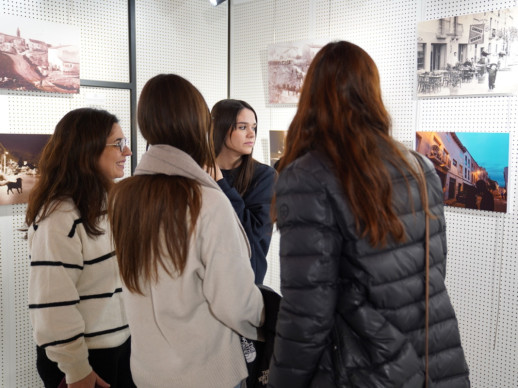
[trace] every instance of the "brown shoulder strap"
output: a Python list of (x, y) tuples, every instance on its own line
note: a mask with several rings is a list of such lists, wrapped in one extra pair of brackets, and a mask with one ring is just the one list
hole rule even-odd
[(420, 174), (422, 178), (423, 188), (423, 208), (425, 215), (425, 388), (428, 388), (429, 372), (429, 287), (430, 269), (429, 246), (429, 212), (428, 195), (425, 174), (421, 164), (420, 156), (416, 155), (418, 162)]

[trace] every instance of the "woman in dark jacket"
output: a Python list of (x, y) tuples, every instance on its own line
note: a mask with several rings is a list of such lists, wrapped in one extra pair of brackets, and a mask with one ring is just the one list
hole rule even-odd
[(276, 172), (272, 167), (259, 162), (252, 157), (252, 152), (255, 144), (257, 131), (257, 116), (255, 111), (246, 101), (231, 99), (224, 99), (215, 104), (211, 112), (214, 126), (213, 132), (217, 166), (216, 177), (217, 183), (230, 200), (246, 232), (251, 248), (251, 264), (255, 274), (255, 284), (262, 284), (267, 270), (267, 263), (266, 258), (270, 243), (272, 231), (272, 223), (270, 217), (270, 207), (273, 194), (273, 188)]
[[(324, 387), (423, 387), (427, 368), (429, 387), (469, 387), (469, 374), (461, 343), (456, 317), (445, 287), (446, 257), (447, 250), (441, 184), (430, 161), (408, 150), (390, 136), (390, 118), (382, 102), (378, 70), (374, 62), (366, 52), (356, 45), (342, 41), (328, 44), (317, 53), (308, 71), (295, 116), (287, 134), (285, 153), (280, 163), (280, 174), (275, 193), (276, 216), (281, 235), (281, 289), (283, 296), (278, 317), (274, 353), (269, 372), (269, 388)], [(429, 216), (429, 312), (428, 369), (426, 365), (425, 264), (426, 212)]]

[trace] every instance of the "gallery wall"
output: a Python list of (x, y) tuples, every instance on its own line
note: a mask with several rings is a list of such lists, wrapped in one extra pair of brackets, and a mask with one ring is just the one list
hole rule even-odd
[[(261, 160), (268, 161), (268, 130), (285, 130), (296, 111), (294, 106), (268, 105), (267, 49), (269, 45), (283, 42), (344, 39), (359, 45), (373, 57), (380, 71), (384, 100), (393, 118), (393, 136), (408, 146), (414, 146), (416, 131), (501, 132), (510, 134), (509, 187), (508, 207), (513, 210), (507, 214), (446, 207), (448, 249), (447, 286), (458, 317), (463, 343), (471, 371), (472, 386), (477, 388), (502, 387), (516, 387), (518, 380), (518, 279), (517, 275), (518, 233), (517, 197), (514, 193), (518, 166), (518, 100), (516, 96), (489, 96), (433, 98), (417, 99), (416, 54), (418, 22), (518, 6), (518, 1), (408, 0), (309, 0), (264, 0), (258, 1), (234, 0), (231, 9), (231, 83), (230, 94), (246, 100), (257, 110), (259, 122), (259, 138), (254, 155)], [(278, 290), (278, 234), (275, 232), (268, 257), (270, 268), (265, 281)]]
[[(269, 44), (316, 39), (347, 39), (363, 47), (375, 60), (380, 70), (384, 100), (393, 118), (393, 135), (408, 146), (413, 147), (416, 131), (510, 132), (509, 191), (509, 208), (514, 210), (504, 214), (447, 207), (448, 249), (447, 285), (458, 316), (463, 343), (471, 370), (473, 387), (515, 387), (518, 380), (518, 314), (518, 282), (517, 278), (518, 234), (517, 197), (513, 193), (518, 167), (517, 119), (518, 115), (518, 100), (516, 96), (489, 96), (416, 99), (416, 58), (417, 22), (518, 6), (518, 1), (462, 0), (230, 0), (217, 7), (210, 6), (207, 0), (136, 0), (135, 4), (136, 24), (136, 88), (138, 94), (147, 79), (158, 73), (175, 72), (185, 77), (201, 90), (209, 106), (227, 95), (227, 13), (230, 4), (230, 96), (246, 100), (257, 110), (259, 125), (254, 157), (267, 164), (269, 159), (268, 131), (286, 129), (295, 112), (295, 106), (268, 104), (267, 48)], [(0, 13), (77, 26), (81, 31), (81, 79), (129, 83), (128, 1), (124, 0), (15, 0), (0, 0)], [(28, 269), (28, 253), (22, 233), (25, 205), (0, 206), (0, 387), (41, 387), (34, 366), (34, 345), (27, 313), (26, 292)], [(126, 137), (130, 137), (130, 96), (128, 90), (108, 88), (82, 87), (79, 95), (66, 96), (33, 92), (0, 91), (0, 103), (7, 106), (8, 130), (12, 133), (51, 133), (56, 123), (68, 110), (87, 105), (98, 105), (118, 115)], [(269, 255), (269, 268), (265, 282), (279, 290), (278, 234), (274, 233)], [(145, 150), (145, 142), (138, 136), (132, 148), (139, 158)]]
[[(227, 95), (227, 41), (228, 9), (226, 4), (216, 7), (211, 6), (207, 0), (107, 0), (15, 0), (0, 0), (0, 17), (4, 15), (27, 18), (36, 23), (41, 21), (74, 26), (80, 29), (80, 78), (94, 83), (123, 84), (130, 82), (129, 21), (128, 4), (133, 3), (135, 11), (136, 61), (136, 91), (138, 95), (146, 80), (159, 73), (177, 73), (191, 81), (202, 93), (210, 106)], [(0, 205), (0, 386), (6, 388), (43, 387), (35, 368), (35, 346), (28, 317), (27, 292), (29, 258), (23, 231), (26, 204)], [(131, 118), (130, 105), (130, 90), (122, 88), (81, 87), (78, 95), (62, 95), (54, 93), (10, 91), (0, 89), (0, 133), (31, 134), (51, 134), (57, 122), (69, 110), (85, 106), (101, 107), (117, 115), (125, 136), (130, 139)], [(132, 150), (139, 158), (145, 150), (145, 141), (137, 135), (137, 144), (132, 144)], [(132, 172), (128, 161), (125, 168), (126, 177)]]

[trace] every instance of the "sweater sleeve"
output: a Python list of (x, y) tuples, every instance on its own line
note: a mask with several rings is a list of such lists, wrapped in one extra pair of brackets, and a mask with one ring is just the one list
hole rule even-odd
[(250, 259), (252, 267), (254, 271), (256, 284), (262, 284), (267, 270), (267, 263), (266, 258), (270, 243), (272, 232), (272, 224), (270, 216), (270, 204), (272, 200), (274, 183), (276, 174), (275, 170), (269, 166), (258, 163), (254, 175), (251, 186), (242, 198), (235, 188), (231, 186), (225, 178), (217, 182), (222, 190), (229, 199), (245, 231), (251, 246), (252, 253)]
[(308, 387), (315, 373), (321, 357), (328, 343), (329, 335), (334, 323), (334, 312), (336, 307), (339, 270), (339, 261), (342, 244), (342, 239), (330, 204), (328, 192), (317, 176), (291, 166), (281, 173), (276, 188), (276, 208), (278, 217), (277, 222), (280, 232), (281, 291), (283, 296), (278, 315), (274, 352), (270, 367), (268, 386), (272, 388), (296, 387)]
[(258, 328), (262, 325), (264, 318), (264, 304), (261, 292), (254, 282), (254, 275), (249, 263), (249, 248), (245, 234), (234, 211), (221, 192), (211, 193), (211, 198), (203, 198), (208, 208), (199, 221), (200, 228), (198, 238), (201, 257), (205, 267), (205, 273), (203, 283), (203, 292), (215, 317), (239, 334), (251, 339), (258, 339)]
[(88, 350), (84, 340), (85, 323), (77, 307), (79, 300), (79, 294), (76, 287), (76, 283), (81, 274), (83, 266), (82, 245), (78, 233), (74, 233), (78, 221), (78, 215), (72, 211), (64, 211), (58, 209), (40, 223), (31, 225), (31, 229), (29, 233), (29, 248), (31, 259), (28, 290), (29, 308), (29, 313), (35, 340), (38, 346), (44, 349), (50, 360), (57, 362), (59, 368), (66, 376), (67, 383), (75, 382), (87, 376), (92, 370), (88, 360)]

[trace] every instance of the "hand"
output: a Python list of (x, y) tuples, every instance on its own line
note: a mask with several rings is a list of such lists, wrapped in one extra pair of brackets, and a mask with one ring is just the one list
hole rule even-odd
[(101, 378), (93, 371), (91, 373), (84, 378), (76, 382), (67, 385), (68, 388), (93, 388), (97, 385), (97, 386), (105, 388), (109, 388), (110, 384), (107, 383)]
[(205, 166), (205, 169), (210, 176), (216, 181), (223, 179), (223, 176), (221, 170), (217, 164), (215, 166), (215, 171), (212, 170), (212, 169)]

